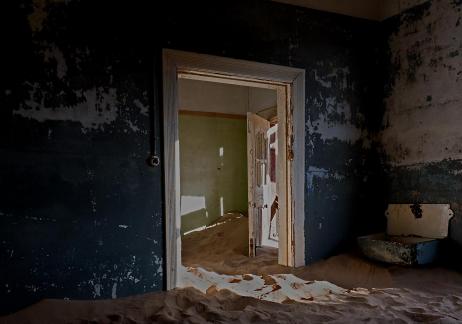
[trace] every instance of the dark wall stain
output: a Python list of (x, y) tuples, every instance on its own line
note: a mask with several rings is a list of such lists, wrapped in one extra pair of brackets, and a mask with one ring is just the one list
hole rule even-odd
[(405, 24), (412, 24), (419, 21), (423, 19), (424, 16), (429, 14), (429, 10), (432, 4), (432, 1), (427, 1), (419, 5), (415, 6), (414, 6), (407, 10), (403, 12), (399, 15), (402, 23)]
[(422, 55), (420, 51), (420, 45), (418, 41), (414, 44), (414, 45), (408, 48), (406, 54), (408, 63), (408, 67), (406, 72), (407, 78), (408, 81), (413, 82), (411, 81), (416, 81), (416, 72), (421, 65), (423, 64)]
[(410, 207), (412, 213), (416, 219), (418, 218), (422, 218), (422, 212), (421, 205), (419, 204), (412, 204)]

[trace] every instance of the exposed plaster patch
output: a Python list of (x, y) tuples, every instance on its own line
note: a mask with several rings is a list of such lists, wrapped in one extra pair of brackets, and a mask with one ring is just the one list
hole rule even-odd
[(137, 256), (133, 255), (129, 259), (125, 259), (120, 265), (114, 264), (113, 265), (99, 264), (97, 268), (98, 270), (93, 273), (92, 279), (83, 282), (78, 286), (89, 286), (90, 292), (93, 296), (93, 298), (103, 297), (107, 298), (108, 297), (117, 298), (117, 289), (119, 283), (125, 283), (125, 285), (132, 284), (138, 284), (142, 279), (136, 257)]
[[(44, 98), (46, 93), (41, 92), (40, 83), (34, 83), (29, 94), (29, 99), (20, 105), (19, 109), (13, 110), (13, 114), (41, 122), (48, 121), (72, 121), (79, 122), (82, 126), (83, 131), (99, 129), (113, 122), (117, 119), (119, 111), (117, 104), (117, 90), (113, 88), (106, 89), (102, 87), (95, 88), (88, 90), (76, 90), (75, 94), (81, 98), (82, 102), (72, 106), (45, 107)], [(36, 98), (42, 98), (37, 102)]]
[(326, 169), (316, 167), (312, 166), (309, 166), (307, 171), (306, 174), (306, 182), (307, 190), (309, 191), (313, 191), (314, 189), (314, 180), (315, 178), (328, 179), (332, 178), (330, 179), (340, 180), (344, 179), (344, 176), (339, 174), (340, 173), (330, 171)]
[(112, 299), (116, 299), (117, 297), (117, 282), (113, 283), (112, 289), (111, 296)]
[(90, 202), (91, 204), (93, 214), (94, 212), (95, 214), (97, 210), (96, 207), (97, 203), (96, 205), (96, 198), (92, 198)]
[(34, 292), (34, 293), (38, 291), (39, 289), (39, 287), (35, 285), (25, 285), (26, 290), (28, 290), (30, 292)]
[[(361, 138), (362, 131), (351, 122), (351, 109), (349, 104), (345, 101), (340, 102), (334, 97), (325, 98), (322, 104), (326, 106), (325, 112), (320, 114), (319, 119), (314, 121), (310, 121), (306, 122), (307, 130), (310, 134), (317, 133), (321, 135), (321, 139), (325, 140), (332, 139), (336, 139), (350, 143), (354, 143)], [(339, 118), (332, 118), (335, 114)]]
[(96, 284), (95, 283), (94, 288), (93, 298), (99, 297), (101, 296), (101, 292), (102, 286), (101, 284)]
[(318, 76), (317, 71), (314, 71), (315, 80), (324, 87), (326, 88), (330, 88), (332, 87), (332, 83), (331, 80), (324, 80)]
[(314, 70), (314, 74), (315, 80), (325, 88), (331, 88), (334, 86), (340, 90), (346, 90), (349, 86), (348, 80), (348, 76), (350, 73), (348, 66), (343, 68), (336, 68), (330, 73), (326, 75), (318, 75), (318, 71)]
[[(313, 78), (320, 87), (318, 94), (309, 99), (308, 104), (313, 106), (316, 118), (314, 121), (313, 116), (306, 122), (306, 128), (309, 134), (320, 134), (323, 141), (334, 139), (351, 143), (358, 141), (362, 135), (362, 130), (357, 126), (363, 122), (364, 116), (358, 113), (353, 116), (352, 109), (347, 99), (342, 95), (338, 96), (340, 97), (328, 95), (333, 92), (341, 94), (354, 89), (354, 85), (350, 82), (350, 70), (348, 66), (339, 68), (332, 65), (326, 66), (323, 62), (319, 62), (319, 69), (313, 69)], [(325, 70), (331, 71), (325, 74)]]
[(57, 220), (53, 218), (45, 217), (27, 216), (28, 215), (24, 216), (24, 219), (36, 221), (34, 222), (56, 222)]
[(129, 120), (127, 120), (125, 121), (130, 129), (134, 132), (139, 132), (140, 130), (140, 128), (131, 121)]
[(154, 264), (158, 267), (156, 273), (158, 275), (162, 275), (163, 271), (163, 260), (162, 258), (157, 256), (158, 255), (154, 255), (153, 264)]
[(457, 170), (452, 170), (452, 172), (451, 172), (454, 176), (458, 176), (462, 174), (462, 169), (455, 169)]
[(139, 99), (136, 99), (132, 102), (136, 105), (135, 106), (139, 108), (141, 114), (148, 116), (149, 114), (149, 108), (148, 106), (143, 104)]
[(62, 80), (65, 76), (67, 72), (67, 66), (65, 58), (63, 53), (55, 44), (51, 44), (51, 45), (47, 47), (42, 50), (42, 54), (44, 57), (45, 62), (49, 62), (53, 60), (56, 62), (56, 71), (57, 77)]

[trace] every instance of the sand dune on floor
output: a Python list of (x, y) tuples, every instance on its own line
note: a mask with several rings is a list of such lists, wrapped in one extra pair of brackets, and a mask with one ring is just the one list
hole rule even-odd
[[(207, 271), (201, 268), (182, 268), (182, 287), (189, 288), (195, 288), (204, 293), (215, 291), (228, 290), (239, 295), (278, 303), (297, 302), (304, 303), (328, 301), (338, 301), (341, 296), (345, 294), (347, 290), (325, 281), (306, 281), (291, 274), (261, 275), (261, 276), (251, 274), (237, 275), (225, 275)], [(365, 294), (367, 290), (362, 289), (360, 290), (355, 290), (354, 293)]]
[(462, 275), (458, 272), (436, 266), (429, 266), (422, 268), (403, 267), (378, 263), (367, 259), (358, 253), (341, 254), (315, 263), (305, 267), (295, 268), (285, 267), (277, 264), (277, 250), (270, 248), (258, 249), (256, 258), (247, 257), (248, 226), (246, 217), (238, 214), (228, 214), (211, 226), (200, 231), (190, 233), (182, 238), (182, 262), (185, 267), (200, 268), (221, 274), (236, 275), (249, 273), (257, 275), (292, 274), (306, 281), (327, 281), (341, 287), (349, 289), (358, 288), (397, 288), (401, 287), (415, 289), (440, 289), (446, 287), (445, 282), (452, 288), (462, 286)]
[(409, 323), (422, 322), (445, 323), (458, 323), (462, 321), (462, 297), (448, 294), (427, 294), (407, 289), (374, 289), (365, 294), (357, 294), (345, 293), (339, 300), (328, 302), (313, 301), (308, 304), (291, 301), (284, 303), (275, 303), (250, 297), (240, 296), (226, 289), (220, 290), (210, 290), (205, 294), (193, 288), (188, 288), (115, 300), (85, 301), (45, 300), (18, 313), (0, 319), (0, 323), (5, 324), (29, 323), (34, 324), (57, 323), (201, 323), (318, 323), (322, 322), (345, 323), (371, 322), (376, 323)]
[(207, 270), (225, 274), (238, 274), (251, 273), (256, 274), (285, 273), (288, 269), (277, 264), (277, 249), (272, 248), (258, 249), (257, 257), (252, 259), (248, 259), (248, 218), (240, 214), (227, 214), (219, 219), (216, 223), (200, 231), (193, 232), (182, 237), (182, 261), (183, 265), (191, 267), (201, 267)]
[(91, 323), (315, 323), (325, 322), (340, 323), (414, 323), (418, 322), (441, 323), (462, 323), (462, 275), (457, 272), (438, 267), (408, 268), (382, 265), (368, 261), (357, 255), (340, 255), (303, 268), (294, 269), (278, 266), (273, 252), (263, 253), (250, 261), (246, 256), (246, 240), (242, 241), (246, 226), (246, 219), (236, 215), (226, 217), (218, 224), (205, 230), (207, 234), (197, 232), (187, 235), (183, 240), (183, 262), (187, 265), (184, 269), (182, 289), (111, 300), (87, 301), (45, 300), (15, 314), (0, 318), (0, 324)]
[(347, 288), (363, 287), (368, 288), (384, 288), (393, 286), (393, 280), (388, 268), (378, 265), (359, 256), (349, 255), (343, 255), (313, 264), (309, 267), (293, 268), (285, 267), (277, 264), (277, 249), (269, 248), (257, 249), (257, 255), (254, 259), (248, 257), (248, 218), (238, 214), (229, 214), (222, 217), (214, 224), (204, 229), (185, 235), (182, 239), (182, 264), (188, 267), (202, 268), (207, 270), (229, 275), (250, 273), (260, 275), (290, 273), (305, 280), (329, 281), (337, 285)]

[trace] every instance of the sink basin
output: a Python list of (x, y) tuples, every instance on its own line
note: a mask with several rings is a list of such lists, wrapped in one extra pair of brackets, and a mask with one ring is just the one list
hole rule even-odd
[(436, 258), (438, 250), (439, 240), (431, 238), (425, 238), (413, 236), (391, 236), (384, 233), (363, 236), (358, 238), (358, 244), (364, 255), (372, 259), (383, 262), (404, 265), (421, 265), (433, 262)]

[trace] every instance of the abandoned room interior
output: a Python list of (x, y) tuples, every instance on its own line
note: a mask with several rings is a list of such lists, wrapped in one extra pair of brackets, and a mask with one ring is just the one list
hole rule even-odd
[[(277, 132), (277, 93), (273, 89), (250, 87), (179, 78), (179, 103), (180, 185), (180, 205), (182, 245), (181, 253), (183, 265), (190, 267), (207, 265), (217, 272), (227, 271), (216, 267), (222, 265), (235, 272), (252, 273), (252, 270), (241, 268), (237, 265), (249, 265), (250, 261), (264, 257), (273, 264), (278, 264), (278, 217), (276, 184)], [(252, 196), (259, 197), (254, 201), (258, 205), (249, 213), (249, 204), (253, 204)], [(255, 238), (248, 236), (252, 231), (249, 227), (250, 222), (255, 228)], [(217, 230), (221, 233), (218, 237), (208, 233)], [(251, 248), (248, 243), (250, 239), (255, 240), (255, 245)], [(256, 258), (248, 259), (251, 252)]]
[(3, 56), (0, 83), (0, 234), (0, 323), (220, 323), (417, 322), (462, 323), (462, 2), (458, 0), (271, 0), (120, 2), (77, 0), (21, 0), (3, 3)]

